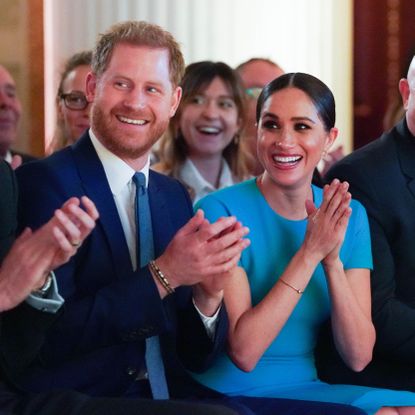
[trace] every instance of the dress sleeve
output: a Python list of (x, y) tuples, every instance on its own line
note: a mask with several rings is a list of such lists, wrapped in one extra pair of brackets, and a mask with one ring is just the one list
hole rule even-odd
[(196, 204), (194, 208), (196, 212), (199, 209), (203, 210), (206, 218), (210, 223), (214, 222), (221, 217), (226, 217), (231, 216), (231, 212), (224, 202), (214, 195), (212, 194), (203, 198), (198, 202)]

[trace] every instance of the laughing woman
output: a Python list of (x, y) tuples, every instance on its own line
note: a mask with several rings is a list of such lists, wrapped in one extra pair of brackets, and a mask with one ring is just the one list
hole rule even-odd
[(371, 320), (370, 271), (372, 264), (369, 231), (366, 213), (362, 205), (352, 199), (347, 190), (348, 184), (335, 181), (321, 189), (311, 185), (313, 170), (336, 138), (334, 97), (328, 87), (314, 76), (299, 73), (281, 75), (265, 87), (258, 101), (257, 111), (258, 133), (258, 156), (265, 170), (260, 177), (211, 194), (200, 201), (199, 206), (211, 221), (223, 216), (235, 215), (250, 231), (251, 245), (243, 252), (238, 270), (231, 276), (217, 276), (227, 280), (224, 291), (225, 301), (230, 321), (228, 354), (224, 354), (211, 370), (195, 377), (208, 386), (230, 395), (290, 398), (352, 404), (371, 414), (414, 414), (415, 394), (349, 385), (331, 385), (321, 382), (317, 377), (313, 356), (318, 331), (321, 324), (330, 317), (337, 349), (344, 360), (353, 370), (360, 371), (370, 362), (375, 339), (375, 331)]
[(236, 72), (225, 63), (219, 62), (204, 61), (191, 64), (187, 67), (181, 86), (183, 90), (182, 101), (176, 114), (170, 123), (169, 132), (162, 138), (157, 155), (161, 161), (152, 167), (158, 171), (173, 176), (185, 184), (194, 202), (211, 192), (239, 182), (249, 177), (246, 158), (240, 143), (240, 132), (244, 123), (244, 92)]

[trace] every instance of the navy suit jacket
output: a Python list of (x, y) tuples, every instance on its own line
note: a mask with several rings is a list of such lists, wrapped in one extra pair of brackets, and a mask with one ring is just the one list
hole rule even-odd
[[(64, 314), (50, 331), (39, 361), (20, 379), (28, 389), (38, 391), (53, 388), (69, 388), (97, 396), (123, 396), (144, 367), (145, 338), (159, 334), (171, 397), (210, 396), (210, 391), (193, 381), (183, 368), (181, 361), (191, 370), (203, 370), (223, 345), (227, 325), (226, 314), (222, 309), (214, 342), (210, 341), (191, 301), (191, 290), (188, 286), (177, 289), (175, 294), (161, 300), (153, 279), (147, 267), (133, 271), (127, 245), (114, 200), (101, 163), (86, 132), (77, 143), (46, 158), (20, 167), (17, 172), (20, 191), (19, 208), (19, 225), (36, 228), (45, 222), (68, 197), (86, 195), (94, 201), (100, 214), (96, 227), (71, 261), (56, 271), (60, 294), (65, 298)], [(191, 202), (183, 186), (175, 180), (150, 170), (149, 195), (156, 257), (162, 253), (179, 228), (185, 224), (193, 214)]]
[(328, 173), (328, 179), (338, 178), (349, 182), (352, 196), (360, 201), (367, 209), (371, 233), (374, 269), (371, 275), (372, 303), (372, 315), (377, 333), (374, 361), (364, 372), (352, 376), (350, 371), (327, 365), (327, 380), (341, 382), (350, 381), (381, 386), (402, 388), (415, 390), (415, 372), (412, 367), (415, 362), (415, 180), (415, 138), (408, 129), (404, 118), (399, 124), (376, 140), (339, 161)]

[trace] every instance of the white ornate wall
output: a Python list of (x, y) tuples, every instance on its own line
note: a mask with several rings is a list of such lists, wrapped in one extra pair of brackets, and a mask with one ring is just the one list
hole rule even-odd
[(208, 59), (224, 61), (233, 66), (253, 56), (263, 56), (275, 60), (287, 71), (299, 71), (308, 72), (319, 77), (331, 87), (336, 97), (340, 135), (339, 139), (350, 152), (352, 133), (352, 0), (142, 0), (44, 0), (45, 4), (46, 73), (46, 125), (47, 137), (51, 136), (54, 123), (53, 99), (61, 62), (74, 52), (92, 47), (98, 34), (114, 22), (130, 19), (147, 20), (158, 24), (171, 31), (182, 44), (186, 62)]

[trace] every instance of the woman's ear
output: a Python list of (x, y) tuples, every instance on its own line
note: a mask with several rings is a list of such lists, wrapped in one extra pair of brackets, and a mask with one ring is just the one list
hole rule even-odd
[(326, 142), (324, 148), (324, 152), (328, 153), (329, 151), (329, 150), (335, 141), (338, 135), (338, 129), (334, 127), (332, 128), (331, 128), (326, 138)]

